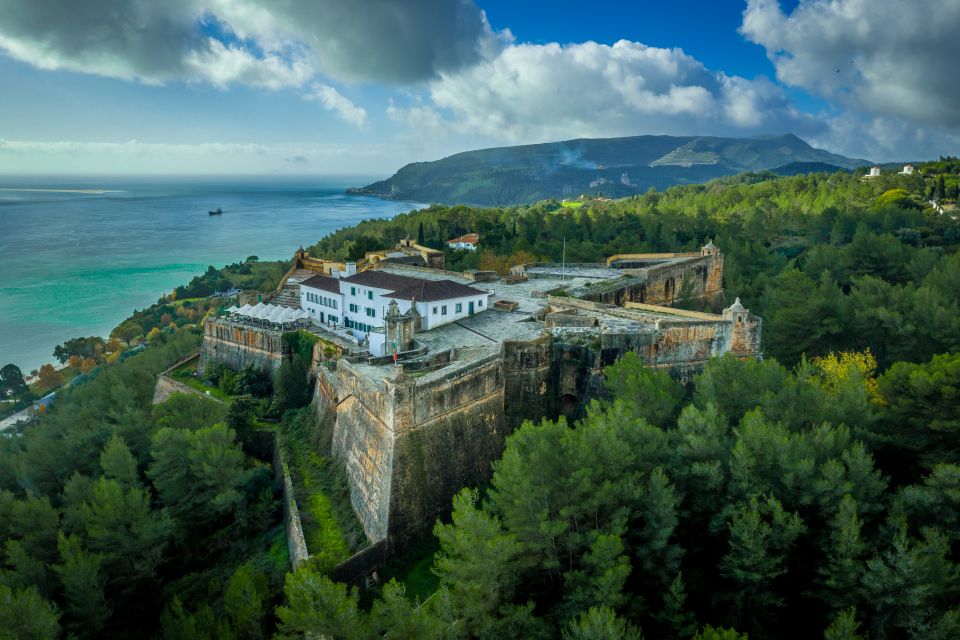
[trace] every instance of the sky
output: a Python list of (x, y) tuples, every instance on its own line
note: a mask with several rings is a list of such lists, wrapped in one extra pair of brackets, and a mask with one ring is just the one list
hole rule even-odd
[(748, 136), (794, 133), (815, 146), (870, 161), (920, 160), (960, 152), (960, 88), (952, 69), (960, 54), (960, 4), (957, 0), (689, 0), (657, 1), (373, 0), (1, 0), (0, 5), (0, 174), (117, 175), (125, 174), (388, 175), (408, 162), (432, 160), (469, 149), (579, 138), (650, 134)]

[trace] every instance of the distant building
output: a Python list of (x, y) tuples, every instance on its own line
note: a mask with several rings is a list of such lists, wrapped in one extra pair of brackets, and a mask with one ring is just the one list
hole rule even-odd
[(870, 168), (869, 172), (862, 177), (866, 178), (870, 178), (879, 177), (881, 173), (880, 167), (875, 166)]
[(914, 168), (912, 165), (906, 164), (908, 165), (904, 165), (903, 169), (899, 172), (899, 175), (912, 175), (914, 172)]
[(476, 250), (479, 239), (479, 235), (475, 233), (470, 233), (459, 237), (448, 240), (447, 243), (448, 247), (452, 249), (463, 249), (472, 251)]
[(607, 178), (599, 177), (595, 180), (590, 182), (590, 188), (595, 188), (604, 185), (608, 183)]

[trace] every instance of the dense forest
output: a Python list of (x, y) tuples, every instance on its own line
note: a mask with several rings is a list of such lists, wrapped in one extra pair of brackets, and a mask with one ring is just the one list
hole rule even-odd
[(19, 437), (0, 440), (0, 638), (55, 638), (61, 632), (82, 638), (156, 636), (187, 639), (197, 637), (190, 629), (196, 619), (224, 620), (223, 629), (237, 629), (237, 637), (259, 637), (262, 618), (270, 613), (288, 566), (286, 543), (272, 470), (241, 447), (249, 422), (236, 419), (235, 411), (208, 399), (178, 393), (159, 405), (151, 405), (157, 374), (199, 345), (199, 335), (186, 331), (164, 330), (147, 350), (121, 362), (100, 368), (89, 380), (59, 392), (55, 409)]
[[(488, 486), (466, 488), (454, 499), (451, 519), (435, 524), (431, 569), (439, 584), (420, 601), (402, 578), (362, 594), (330, 581), (316, 561), (289, 573), (276, 482), (249, 434), (251, 403), (284, 420), (280, 428), (300, 433), (305, 396), (290, 361), (271, 398), (226, 405), (183, 395), (151, 406), (155, 375), (198, 345), (190, 325), (216, 306), (171, 296), (129, 321), (153, 335), (149, 347), (133, 357), (96, 367), (85, 381), (61, 392), (52, 411), (20, 437), (0, 439), (0, 638), (106, 637), (223, 638), (299, 637), (360, 638), (699, 638), (943, 639), (960, 637), (960, 222), (955, 219), (956, 161), (944, 158), (908, 176), (887, 173), (871, 181), (842, 173), (780, 177), (760, 172), (618, 200), (554, 201), (499, 209), (435, 206), (388, 220), (367, 221), (324, 238), (309, 251), (325, 258), (356, 258), (410, 235), (433, 247), (467, 231), (481, 234), (479, 252), (447, 251), (447, 267), (505, 269), (521, 260), (561, 260), (592, 263), (618, 252), (696, 250), (711, 237), (725, 255), (725, 290), (763, 318), (763, 361), (716, 358), (685, 387), (628, 356), (606, 370), (606, 392), (579, 421), (528, 422), (511, 435)], [(182, 290), (183, 295), (209, 295), (230, 277), (213, 269)], [(218, 388), (254, 394), (255, 376), (219, 371)], [(61, 356), (101, 358), (103, 344), (83, 341), (62, 345)], [(259, 276), (254, 260), (232, 267)]]
[(845, 353), (802, 363), (790, 370), (773, 360), (742, 362), (728, 355), (712, 360), (687, 390), (665, 374), (647, 369), (636, 356), (627, 356), (605, 371), (610, 399), (592, 404), (583, 420), (527, 422), (510, 437), (487, 490), (465, 489), (454, 499), (452, 520), (434, 527), (440, 546), (433, 566), (441, 586), (418, 608), (404, 598), (404, 586), (391, 581), (367, 610), (354, 593), (306, 567), (286, 576), (287, 603), (276, 611), (286, 638), (312, 633), (335, 638), (537, 638), (596, 639), (649, 638), (902, 638), (945, 640), (960, 637), (960, 566), (957, 562), (960, 514), (960, 415), (960, 355), (939, 356), (925, 364), (898, 364), (874, 378), (875, 362), (863, 354)]

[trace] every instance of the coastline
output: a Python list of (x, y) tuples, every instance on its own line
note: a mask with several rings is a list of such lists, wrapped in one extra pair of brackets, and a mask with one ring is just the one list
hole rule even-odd
[[(422, 207), (422, 203), (345, 195), (346, 181), (332, 184), (321, 179), (297, 180), (249, 180), (177, 183), (167, 179), (110, 181), (88, 180), (6, 181), (0, 194), (0, 221), (6, 232), (0, 235), (0, 268), (6, 276), (0, 284), (0, 365), (14, 363), (27, 373), (52, 360), (53, 347), (75, 337), (99, 335), (103, 337), (137, 310), (152, 306), (162, 295), (204, 273), (211, 264), (217, 269), (256, 254), (262, 261), (289, 260), (298, 246), (311, 244), (337, 229), (368, 219), (382, 219)], [(221, 206), (223, 216), (208, 216), (208, 211)]]

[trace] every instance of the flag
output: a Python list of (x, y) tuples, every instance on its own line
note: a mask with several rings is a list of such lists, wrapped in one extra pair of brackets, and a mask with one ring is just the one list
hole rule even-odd
[(396, 341), (392, 341), (391, 346), (392, 344), (392, 350), (393, 360), (395, 364), (397, 361), (397, 345)]

